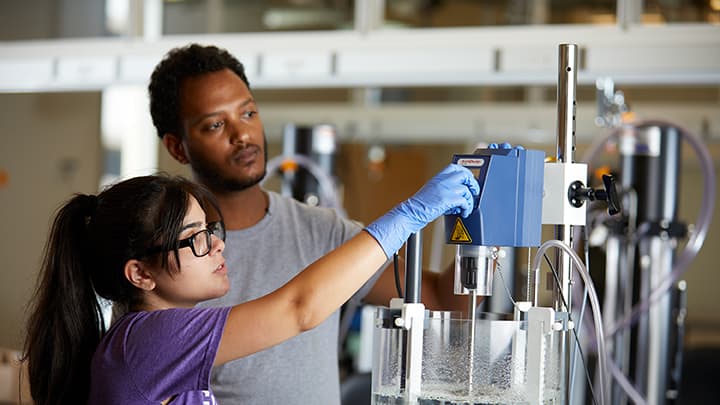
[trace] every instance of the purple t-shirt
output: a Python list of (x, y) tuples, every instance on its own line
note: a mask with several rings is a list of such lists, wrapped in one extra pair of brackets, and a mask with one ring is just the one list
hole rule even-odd
[(88, 404), (118, 405), (151, 404), (156, 405), (173, 396), (172, 405), (190, 404), (215, 405), (216, 401), (209, 387), (209, 376), (230, 308), (216, 308), (171, 309), (148, 312), (135, 312), (126, 314), (113, 325), (101, 341), (93, 357), (91, 365), (91, 386)]

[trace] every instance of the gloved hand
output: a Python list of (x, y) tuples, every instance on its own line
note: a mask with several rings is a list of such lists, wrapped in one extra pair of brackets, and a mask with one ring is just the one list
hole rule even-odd
[(416, 232), (441, 215), (448, 214), (460, 214), (464, 217), (469, 216), (474, 207), (474, 197), (478, 196), (480, 191), (477, 181), (468, 168), (452, 163), (426, 183), (417, 193), (407, 200), (397, 205), (384, 215), (369, 225), (364, 229), (378, 241), (389, 259), (406, 241), (411, 234)]
[(492, 143), (488, 144), (488, 149), (513, 149), (524, 150), (524, 147), (517, 145), (514, 147), (509, 143), (505, 142), (500, 144), (494, 143)]

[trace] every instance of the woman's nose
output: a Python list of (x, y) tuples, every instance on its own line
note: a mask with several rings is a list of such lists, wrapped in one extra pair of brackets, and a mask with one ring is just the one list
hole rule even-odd
[(211, 241), (212, 245), (211, 250), (212, 254), (224, 251), (225, 244), (223, 240), (217, 236), (213, 234), (211, 237)]

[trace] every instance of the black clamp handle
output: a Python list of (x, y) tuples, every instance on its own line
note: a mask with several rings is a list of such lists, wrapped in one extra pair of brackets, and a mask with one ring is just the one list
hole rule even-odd
[(585, 188), (582, 182), (576, 181), (571, 184), (567, 194), (571, 205), (575, 207), (581, 207), (586, 200), (592, 201), (599, 200), (606, 201), (608, 205), (608, 214), (615, 215), (621, 212), (621, 205), (615, 184), (615, 178), (611, 175), (606, 174), (602, 176), (604, 188), (600, 189)]

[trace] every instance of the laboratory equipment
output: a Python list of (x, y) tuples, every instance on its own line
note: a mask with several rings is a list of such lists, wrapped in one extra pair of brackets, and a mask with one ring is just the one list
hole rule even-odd
[[(335, 178), (335, 163), (337, 148), (337, 134), (334, 126), (327, 124), (303, 125), (289, 123), (284, 126), (283, 133), (283, 162), (280, 168), (282, 177), (281, 194), (314, 206), (328, 203), (321, 198), (327, 198), (328, 192), (320, 188), (328, 185), (323, 183), (325, 177)], [(312, 167), (308, 165), (298, 163), (297, 156), (302, 156), (313, 163)], [(318, 175), (319, 172), (326, 176)]]
[[(610, 392), (612, 404), (641, 403), (673, 403), (680, 394), (686, 290), (680, 278), (703, 244), (711, 220), (715, 202), (715, 177), (713, 161), (702, 140), (675, 123), (656, 120), (633, 121), (624, 117), (628, 110), (621, 92), (615, 92), (612, 79), (605, 78), (597, 80), (598, 100), (598, 123), (611, 129), (608, 135), (600, 138), (592, 145), (584, 160), (590, 165), (596, 161), (600, 151), (611, 145), (616, 147), (619, 162), (616, 166), (625, 214), (619, 217), (610, 218), (595, 213), (590, 224), (592, 244), (602, 247), (605, 258), (603, 310), (606, 334), (611, 343), (609, 357), (613, 378)], [(691, 146), (699, 162), (703, 176), (701, 207), (692, 233), (678, 215), (683, 139)], [(679, 246), (688, 238), (682, 251)]]
[(452, 161), (473, 171), (481, 187), (481, 191), (476, 208), (467, 219), (457, 215), (449, 215), (444, 217), (446, 242), (457, 246), (455, 274), (455, 294), (474, 294), (487, 296), (492, 294), (493, 264), (498, 254), (500, 246), (511, 247), (540, 246), (542, 204), (544, 151), (517, 149), (478, 149), (472, 154), (454, 156)]
[[(302, 125), (287, 123), (283, 131), (283, 153), (267, 161), (267, 173), (279, 175), (281, 179), (280, 192), (283, 196), (290, 197), (312, 206), (319, 206), (332, 208), (338, 212), (341, 216), (346, 217), (334, 168), (337, 150), (337, 135), (334, 126), (328, 124)], [(271, 176), (263, 178), (261, 185), (265, 183)]]
[[(597, 190), (587, 187), (587, 166), (574, 162), (575, 96), (577, 46), (565, 44), (559, 46), (558, 109), (558, 148), (555, 162), (545, 163), (543, 151), (517, 149), (478, 149), (472, 154), (454, 156), (453, 161), (471, 169), (482, 188), (475, 211), (467, 218), (449, 216), (445, 217), (447, 243), (456, 245), (455, 293), (468, 295), (468, 317), (455, 313), (426, 311), (419, 296), (421, 282), (418, 262), (421, 232), (408, 239), (406, 251), (410, 255), (406, 272), (406, 298), (392, 300), (388, 308), (379, 308), (376, 315), (372, 387), (374, 404), (567, 404), (569, 359), (573, 356), (571, 334), (574, 324), (571, 319), (570, 287), (572, 283), (571, 270), (576, 269), (588, 289), (595, 322), (599, 357), (599, 383), (598, 402), (604, 405), (605, 373), (604, 354), (605, 350), (599, 302), (587, 270), (572, 248), (572, 226), (585, 225), (586, 201), (609, 199), (614, 211), (619, 209), (612, 177), (606, 178), (606, 189)], [(502, 254), (502, 247), (533, 247), (540, 246), (529, 275), (525, 301), (515, 302), (513, 314), (504, 319), (486, 319), (487, 314), (476, 313), (477, 296), (491, 294), (495, 263)], [(557, 249), (553, 307), (541, 307), (538, 300), (540, 259), (550, 247)], [(540, 245), (542, 223), (555, 225), (557, 238)]]

